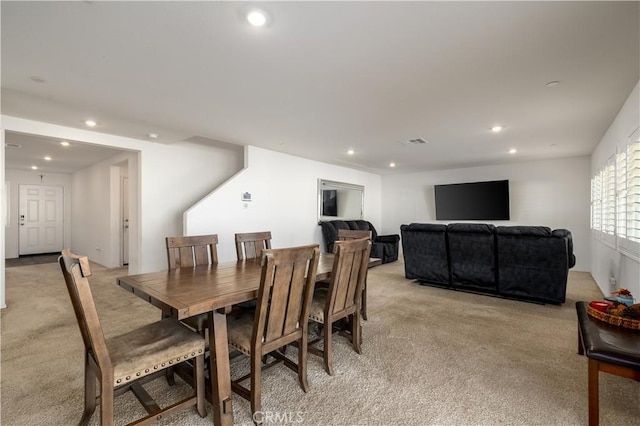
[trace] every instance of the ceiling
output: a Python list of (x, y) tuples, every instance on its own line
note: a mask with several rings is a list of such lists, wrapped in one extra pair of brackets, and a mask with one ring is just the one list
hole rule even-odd
[[(267, 27), (253, 28), (242, 19), (250, 2), (6, 2), (1, 3), (2, 114), (82, 128), (89, 117), (97, 121), (96, 131), (146, 140), (150, 132), (159, 134), (156, 143), (172, 143), (196, 137), (235, 144), (250, 145), (382, 174), (465, 167), (591, 154), (640, 77), (640, 2), (256, 2), (269, 16)], [(407, 145), (406, 140), (423, 138), (427, 144)], [(7, 168), (16, 159), (7, 149)], [(505, 126), (499, 134), (490, 130), (493, 125)]]

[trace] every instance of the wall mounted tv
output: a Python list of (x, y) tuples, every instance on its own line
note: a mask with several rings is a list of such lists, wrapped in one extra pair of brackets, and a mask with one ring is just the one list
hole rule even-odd
[(509, 180), (501, 180), (493, 181), (440, 185), (435, 185), (436, 220), (510, 220), (509, 197)]

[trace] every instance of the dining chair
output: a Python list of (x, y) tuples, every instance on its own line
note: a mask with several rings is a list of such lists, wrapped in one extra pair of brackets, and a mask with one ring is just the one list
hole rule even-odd
[[(309, 343), (309, 352), (323, 357), (325, 369), (329, 375), (333, 375), (332, 330), (335, 322), (344, 318), (348, 319), (351, 331), (350, 338), (354, 349), (357, 353), (361, 353), (361, 330), (360, 317), (362, 288), (366, 279), (371, 243), (367, 238), (353, 240), (337, 241), (334, 245), (334, 260), (330, 284), (328, 288), (324, 287), (317, 288), (314, 294), (309, 315), (309, 320), (319, 324), (320, 333), (318, 338)], [(318, 349), (315, 345), (321, 341), (325, 342), (322, 349)]]
[[(210, 234), (212, 235), (188, 236), (166, 237), (166, 244), (168, 264), (169, 270), (180, 268), (190, 268), (196, 266), (218, 264), (218, 256), (217, 252), (218, 234)], [(207, 318), (207, 314), (202, 314), (197, 316), (186, 318), (183, 322), (196, 330), (204, 337), (206, 336)], [(170, 313), (163, 313), (163, 316), (171, 316)]]
[[(96, 407), (96, 378), (100, 383), (100, 412), (101, 426), (112, 425), (114, 421), (113, 401), (115, 397), (131, 390), (149, 414), (136, 422), (152, 422), (181, 409), (195, 405), (198, 413), (202, 417), (206, 417), (204, 377), (204, 364), (205, 340), (197, 333), (191, 330), (173, 318), (166, 318), (123, 334), (105, 339), (95, 305), (88, 279), (91, 274), (88, 258), (78, 256), (65, 249), (59, 258), (59, 262), (84, 343), (84, 412), (79, 424), (87, 425)], [(177, 403), (161, 409), (141, 385), (163, 375), (166, 368), (190, 360), (194, 361), (194, 382), (195, 394)]]
[[(232, 390), (250, 402), (254, 422), (261, 423), (256, 417), (261, 410), (261, 378), (263, 358), (270, 354), (276, 361), (265, 365), (264, 369), (281, 362), (297, 373), (300, 385), (305, 392), (308, 390), (307, 369), (308, 314), (313, 294), (319, 259), (319, 246), (315, 244), (306, 246), (278, 249), (265, 249), (263, 252), (261, 278), (258, 292), (257, 307), (254, 313), (248, 311), (228, 322), (228, 341), (230, 346), (250, 358), (251, 370), (249, 374), (232, 381)], [(297, 364), (287, 358), (278, 350), (294, 342), (299, 347)], [(250, 390), (239, 384), (250, 378)]]
[(262, 250), (271, 249), (271, 234), (270, 230), (265, 232), (249, 233), (235, 233), (235, 242), (237, 257), (238, 260), (251, 259), (259, 259), (261, 255)]
[[(263, 250), (267, 249), (271, 249), (271, 231), (264, 231), (266, 232), (248, 233), (235, 233), (235, 241), (237, 260), (252, 259), (259, 259)], [(256, 306), (256, 301), (247, 301), (234, 305), (235, 308), (239, 308), (241, 310), (255, 310)]]
[[(339, 229), (338, 232), (337, 240), (341, 241), (348, 240), (356, 239), (367, 238), (371, 241), (372, 235), (372, 231), (368, 230), (353, 230)], [(364, 320), (368, 320), (367, 311), (367, 283), (366, 278), (362, 290), (362, 296), (361, 315)]]
[(218, 263), (218, 256), (217, 252), (218, 234), (212, 234), (210, 235), (166, 237), (166, 244), (169, 269), (182, 268), (214, 264)]

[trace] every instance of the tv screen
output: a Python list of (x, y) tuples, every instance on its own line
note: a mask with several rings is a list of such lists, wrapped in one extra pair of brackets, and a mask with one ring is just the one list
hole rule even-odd
[(437, 220), (510, 220), (509, 197), (509, 188), (508, 179), (499, 181), (494, 181), (441, 185), (435, 185), (435, 196), (436, 216)]
[(337, 190), (327, 190), (323, 189), (322, 192), (323, 199), (322, 206), (322, 216), (337, 216)]

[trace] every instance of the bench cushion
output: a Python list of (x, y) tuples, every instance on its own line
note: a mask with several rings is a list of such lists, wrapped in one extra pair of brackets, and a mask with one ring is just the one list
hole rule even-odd
[(586, 356), (591, 359), (625, 367), (636, 370), (640, 370), (640, 331), (632, 330), (609, 324), (594, 318), (588, 315), (585, 302), (576, 302), (576, 308), (578, 317), (579, 327)]

